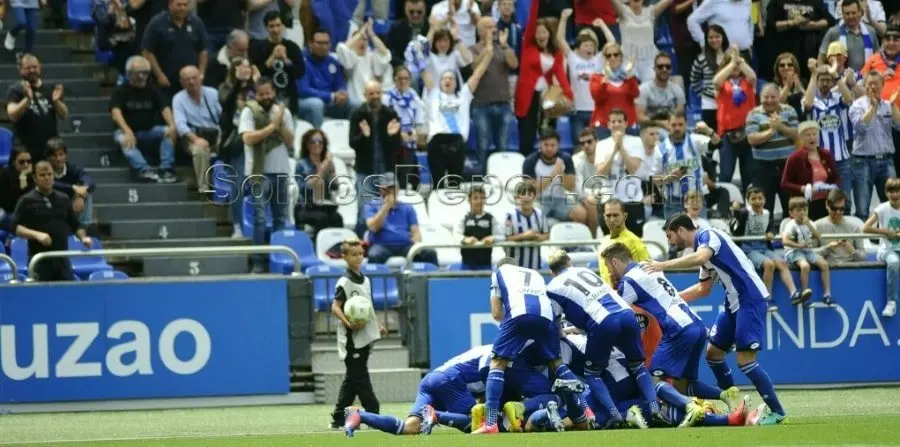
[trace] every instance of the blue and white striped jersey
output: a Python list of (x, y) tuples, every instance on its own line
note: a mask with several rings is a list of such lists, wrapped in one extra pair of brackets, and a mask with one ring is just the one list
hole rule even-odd
[(701, 320), (689, 307), (679, 295), (673, 284), (661, 272), (649, 273), (642, 270), (638, 264), (632, 262), (628, 267), (619, 285), (619, 293), (625, 302), (636, 305), (651, 314), (659, 323), (663, 336), (672, 336), (679, 333), (684, 327)]
[[(569, 334), (561, 339), (561, 360), (568, 365), (571, 371), (578, 376), (584, 376), (584, 368), (587, 362), (585, 354), (586, 349), (587, 337), (581, 334)], [(611, 352), (607, 366), (601, 376), (603, 380), (608, 386), (629, 379), (630, 375), (627, 368), (627, 362), (623, 353), (614, 347)]]
[(666, 184), (667, 197), (682, 197), (689, 191), (695, 190), (702, 193), (709, 192), (704, 187), (702, 179), (702, 156), (708, 152), (709, 137), (703, 135), (691, 133), (687, 133), (680, 144), (674, 144), (669, 137), (660, 141), (659, 147), (662, 157), (662, 175), (669, 175), (683, 168), (686, 174), (676, 182)]
[(475, 347), (450, 359), (433, 371), (441, 372), (453, 379), (459, 379), (466, 383), (470, 391), (476, 392), (483, 391), (484, 385), (482, 377), (480, 373), (482, 363), (490, 360), (492, 349), (491, 344)]
[(506, 320), (523, 315), (538, 315), (552, 321), (554, 320), (554, 313), (551, 301), (547, 295), (547, 286), (541, 274), (534, 270), (508, 264), (502, 266), (492, 274), (491, 283), (491, 297), (499, 297), (504, 305)]
[(608, 315), (630, 310), (630, 306), (592, 270), (582, 267), (570, 267), (559, 274), (551, 280), (547, 288), (547, 294), (553, 302), (559, 305), (567, 320), (574, 326), (585, 331), (588, 325), (600, 323)]
[(839, 91), (831, 90), (827, 96), (823, 97), (817, 94), (811, 108), (807, 111), (811, 119), (816, 121), (820, 127), (819, 139), (820, 147), (827, 149), (837, 162), (851, 159), (847, 142), (852, 140), (852, 127), (849, 117), (849, 106), (844, 103)]
[[(545, 217), (541, 210), (533, 209), (530, 215), (525, 215), (518, 206), (513, 212), (507, 214), (505, 222), (506, 234), (507, 237), (524, 233), (530, 230), (533, 230), (538, 233), (549, 233), (549, 227)], [(541, 264), (540, 247), (509, 247), (506, 250), (508, 256), (516, 260), (519, 266), (537, 270), (541, 269)]]
[(699, 278), (703, 281), (718, 279), (725, 288), (726, 296), (726, 309), (731, 312), (736, 312), (740, 307), (740, 302), (765, 299), (768, 295), (766, 286), (745, 254), (727, 235), (719, 230), (711, 228), (701, 228), (696, 231), (695, 235), (694, 250), (705, 247), (711, 250), (713, 254), (709, 261), (701, 266)]

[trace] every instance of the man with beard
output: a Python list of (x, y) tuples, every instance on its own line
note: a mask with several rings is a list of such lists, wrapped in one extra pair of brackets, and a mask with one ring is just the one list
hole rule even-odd
[(576, 195), (576, 178), (574, 165), (570, 156), (559, 151), (559, 135), (552, 129), (545, 129), (540, 136), (540, 149), (527, 157), (523, 162), (522, 172), (536, 188), (540, 197), (539, 202), (545, 216), (562, 222), (571, 221), (583, 223), (587, 222), (587, 211), (581, 203), (571, 203), (569, 195)]
[(684, 112), (686, 101), (684, 89), (679, 85), (671, 81), (672, 60), (668, 53), (662, 52), (655, 57), (654, 64), (655, 79), (647, 80), (640, 85), (640, 93), (635, 102), (638, 123), (639, 122), (648, 120), (657, 115), (666, 115), (676, 112)]
[[(262, 76), (255, 84), (256, 99), (248, 101), (240, 114), (238, 131), (244, 144), (245, 162), (245, 171), (251, 184), (251, 188), (262, 188), (262, 191), (256, 190), (252, 191), (251, 196), (254, 200), (253, 213), (253, 240), (255, 245), (266, 245), (266, 205), (270, 206), (273, 224), (272, 232), (283, 229), (286, 221), (287, 193), (287, 179), (290, 174), (289, 167), (290, 156), (288, 150), (294, 141), (293, 117), (285, 104), (276, 104), (276, 89), (271, 79)], [(258, 255), (253, 257), (253, 272), (264, 272), (262, 264), (266, 258)]]
[(64, 120), (68, 118), (68, 109), (63, 100), (64, 87), (59, 84), (54, 87), (44, 84), (41, 77), (41, 66), (37, 57), (30, 54), (24, 54), (18, 63), (19, 73), (23, 81), (10, 85), (7, 95), (7, 114), (15, 126), (15, 135), (28, 150), (34, 160), (42, 160), (47, 141), (59, 135), (56, 118)]
[(296, 43), (283, 38), (283, 26), (279, 12), (274, 10), (265, 14), (264, 21), (269, 34), (268, 39), (252, 41), (249, 58), (254, 66), (258, 67), (261, 75), (271, 78), (275, 87), (278, 102), (287, 105), (293, 114), (298, 114), (298, 101), (296, 81), (304, 76), (305, 70), (305, 62), (300, 48)]

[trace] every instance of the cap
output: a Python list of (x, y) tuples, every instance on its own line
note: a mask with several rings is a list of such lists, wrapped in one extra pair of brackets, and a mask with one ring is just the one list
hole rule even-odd
[(847, 49), (845, 45), (840, 41), (834, 41), (828, 45), (827, 52), (827, 57), (835, 55), (842, 55), (847, 56)]
[(396, 178), (394, 173), (390, 172), (387, 172), (376, 177), (375, 181), (375, 185), (379, 188), (392, 188), (396, 186)]

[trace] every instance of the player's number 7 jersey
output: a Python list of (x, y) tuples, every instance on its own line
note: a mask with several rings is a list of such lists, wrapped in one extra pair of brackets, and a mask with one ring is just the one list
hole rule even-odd
[(492, 274), (491, 289), (491, 296), (499, 296), (504, 306), (506, 318), (510, 319), (523, 315), (539, 315), (551, 321), (555, 318), (551, 302), (547, 295), (546, 284), (541, 274), (534, 270), (508, 264), (502, 266)]

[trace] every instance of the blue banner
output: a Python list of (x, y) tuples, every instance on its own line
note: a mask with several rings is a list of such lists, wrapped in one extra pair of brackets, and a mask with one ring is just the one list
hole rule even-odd
[(114, 282), (0, 287), (0, 403), (51, 402), (118, 399), (277, 394), (289, 393), (287, 314), (287, 285), (283, 278), (222, 281)]
[[(832, 269), (832, 290), (838, 304), (832, 308), (790, 306), (788, 294), (777, 278), (774, 296), (779, 311), (767, 314), (764, 349), (758, 358), (776, 384), (825, 384), (891, 382), (900, 381), (900, 320), (881, 318), (880, 313), (885, 303), (885, 274), (883, 268)], [(430, 363), (434, 367), (473, 346), (492, 343), (498, 327), (491, 317), (489, 299), (489, 278), (469, 278), (441, 279), (429, 280)], [(689, 303), (708, 326), (712, 326), (724, 302), (724, 291), (720, 285), (715, 285), (711, 296)], [(675, 273), (667, 276), (681, 290), (697, 282), (697, 274)], [(809, 275), (815, 298), (821, 298), (820, 280), (817, 271)], [(736, 367), (735, 355), (730, 355), (729, 360), (735, 372), (735, 379), (740, 385), (749, 383)], [(715, 384), (713, 376), (705, 365), (701, 365), (701, 380)], [(799, 279), (795, 271), (795, 282)]]

